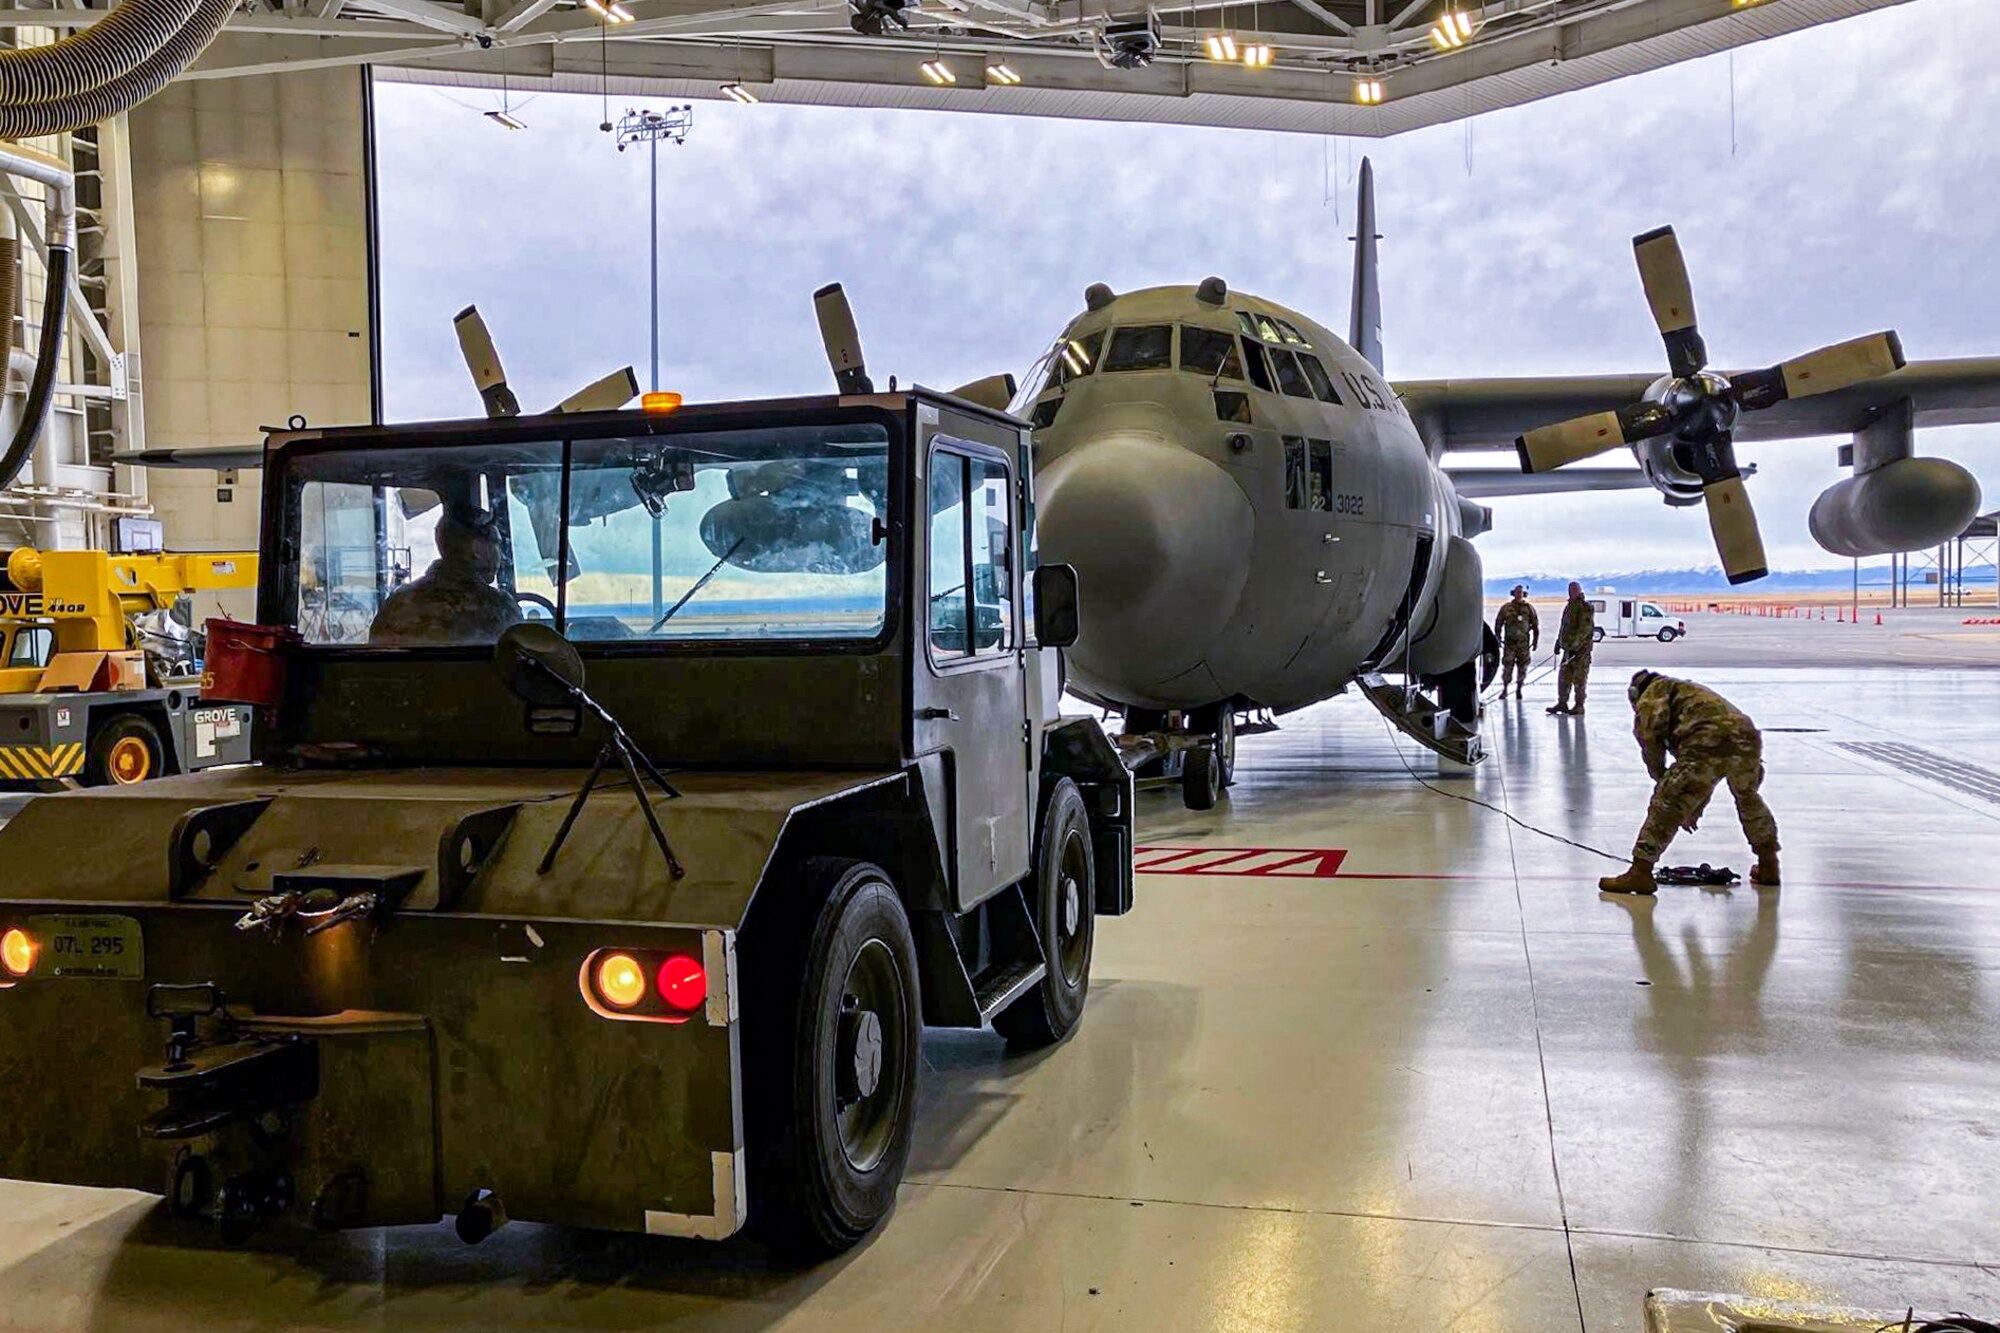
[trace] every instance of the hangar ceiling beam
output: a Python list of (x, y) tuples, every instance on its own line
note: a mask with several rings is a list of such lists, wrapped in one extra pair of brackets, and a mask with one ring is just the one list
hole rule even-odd
[(428, 0), (350, 0), (356, 6), (402, 18), (426, 27), (471, 36), (489, 32), (488, 26), (482, 19)]
[(494, 26), (499, 32), (515, 32), (540, 17), (554, 7), (558, 0), (520, 0), (501, 14)]

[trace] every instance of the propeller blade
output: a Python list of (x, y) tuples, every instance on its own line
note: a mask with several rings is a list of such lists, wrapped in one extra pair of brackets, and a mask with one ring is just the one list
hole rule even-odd
[(1768, 573), (1767, 562), (1756, 517), (1741, 475), (1732, 475), (1704, 485), (1703, 497), (1717, 550), (1729, 582), (1734, 585), (1762, 578)]
[(552, 409), (559, 413), (615, 410), (621, 408), (639, 392), (634, 369), (628, 366), (603, 377), (573, 394)]
[(1685, 379), (1697, 373), (1707, 364), (1707, 351), (1697, 328), (1696, 314), (1684, 258), (1672, 227), (1668, 226), (1635, 237), (1633, 243), (1640, 276), (1654, 319), (1666, 345), (1673, 376)]
[(1740, 404), (1747, 410), (1758, 410), (1786, 400), (1822, 394), (1893, 373), (1907, 364), (1899, 336), (1893, 331), (1884, 331), (1823, 348), (1766, 370), (1739, 375), (1733, 382)]
[(1672, 425), (1672, 412), (1662, 404), (1642, 402), (1614, 411), (1605, 411), (1535, 429), (1517, 438), (1516, 445), (1523, 473), (1546, 472), (1664, 432)]
[(509, 387), (495, 347), (482, 317), (474, 304), (463, 309), (453, 320), (464, 359), (490, 417), (507, 417), (520, 415), (519, 402)]
[(832, 283), (814, 292), (814, 302), (823, 342), (841, 394), (870, 394), (874, 387), (867, 374), (855, 320), (841, 284)]
[(953, 395), (1000, 412), (1006, 411), (1017, 390), (1015, 378), (1010, 372), (985, 377), (952, 390)]

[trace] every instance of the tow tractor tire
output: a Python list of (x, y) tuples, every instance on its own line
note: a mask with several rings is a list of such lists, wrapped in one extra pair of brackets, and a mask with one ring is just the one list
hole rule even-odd
[(1094, 936), (1095, 873), (1087, 813), (1080, 792), (1068, 777), (1057, 781), (1046, 806), (1036, 854), (1032, 904), (1048, 969), (1042, 982), (994, 1018), (994, 1028), (1013, 1045), (1024, 1048), (1046, 1047), (1062, 1040), (1080, 1020), (1086, 1000)]
[(1659, 642), (1663, 644), (1669, 644), (1679, 637), (1678, 631), (1671, 626), (1660, 628), (1657, 637)]
[(744, 1029), (746, 1114), (751, 1118), (752, 1220), (776, 1252), (806, 1261), (846, 1250), (861, 1240), (888, 1214), (912, 1147), (921, 1025), (916, 953), (909, 921), (894, 887), (881, 869), (861, 862), (817, 858), (803, 863), (794, 921), (765, 921), (775, 933), (748, 952), (745, 994), (752, 1002)]
[(84, 783), (94, 786), (135, 784), (161, 775), (164, 770), (164, 749), (158, 729), (141, 714), (125, 713), (110, 718), (97, 728), (90, 740), (84, 771)]
[(1185, 751), (1182, 775), (1182, 789), (1184, 805), (1190, 810), (1205, 811), (1213, 808), (1218, 801), (1221, 789), (1220, 763), (1212, 746), (1202, 746)]

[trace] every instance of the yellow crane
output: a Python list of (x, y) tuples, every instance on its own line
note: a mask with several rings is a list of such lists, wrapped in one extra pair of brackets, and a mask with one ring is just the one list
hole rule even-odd
[(121, 784), (248, 758), (248, 708), (202, 702), (197, 677), (149, 660), (133, 618), (172, 608), (180, 597), (193, 593), (254, 588), (259, 568), (256, 553), (113, 554), (102, 550), (46, 551), (20, 547), (7, 554), (0, 586), (0, 784), (45, 787), (79, 777), (86, 782)]

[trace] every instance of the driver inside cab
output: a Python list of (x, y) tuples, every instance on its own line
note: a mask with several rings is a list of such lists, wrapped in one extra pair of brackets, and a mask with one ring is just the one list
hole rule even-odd
[(389, 595), (371, 622), (368, 643), (380, 646), (428, 646), (495, 642), (503, 630), (523, 619), (517, 600), (493, 585), (503, 563), (500, 541), (490, 516), (466, 514), (450, 504), (438, 521), (436, 536), (439, 556), (423, 574)]

